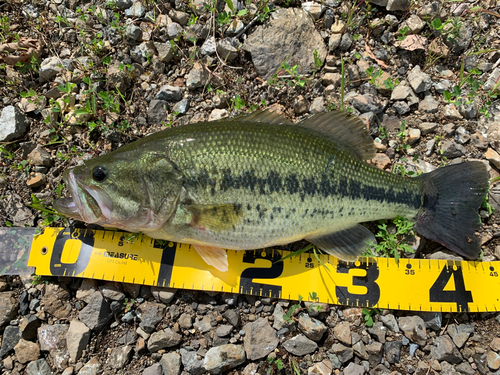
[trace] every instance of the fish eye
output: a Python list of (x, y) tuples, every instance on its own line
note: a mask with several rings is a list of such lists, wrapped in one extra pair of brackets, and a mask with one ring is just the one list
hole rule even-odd
[(102, 181), (106, 178), (107, 172), (106, 168), (102, 166), (98, 166), (93, 169), (92, 174), (93, 179), (97, 182), (101, 182)]

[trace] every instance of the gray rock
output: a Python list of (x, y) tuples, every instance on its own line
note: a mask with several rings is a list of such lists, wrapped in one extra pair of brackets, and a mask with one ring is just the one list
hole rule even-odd
[(205, 315), (202, 319), (198, 319), (194, 322), (194, 326), (199, 332), (204, 333), (209, 332), (212, 328), (212, 323), (213, 319), (212, 315)]
[(116, 301), (121, 301), (125, 299), (125, 295), (122, 290), (121, 284), (120, 283), (112, 282), (105, 282), (105, 284), (99, 287), (100, 290), (104, 297), (109, 300)]
[(356, 95), (351, 98), (352, 104), (354, 107), (362, 113), (371, 112), (378, 114), (382, 113), (387, 105), (387, 99), (381, 99), (378, 97), (371, 94), (365, 94), (363, 95)]
[[(318, 320), (310, 317), (308, 314), (301, 314), (299, 317), (298, 326), (299, 330), (310, 339), (314, 341), (320, 341), (324, 334), (328, 329), (328, 328), (325, 324)], [(350, 344), (350, 339), (349, 342)]]
[(309, 339), (305, 336), (300, 334), (288, 340), (283, 343), (283, 347), (290, 353), (297, 356), (303, 356), (309, 354), (313, 352), (317, 349), (318, 345), (313, 341)]
[(129, 24), (126, 28), (126, 37), (131, 40), (136, 41), (142, 36), (142, 29), (134, 24)]
[(273, 328), (278, 331), (284, 328), (286, 328), (292, 331), (292, 327), (295, 327), (295, 323), (294, 320), (292, 320), (286, 321), (284, 318), (285, 312), (282, 307), (281, 304), (278, 303), (275, 307), (273, 314), (274, 320), (273, 324)]
[(443, 115), (449, 120), (460, 120), (463, 118), (461, 114), (459, 112), (454, 104), (449, 104), (444, 107)]
[(175, 104), (172, 109), (173, 111), (179, 114), (185, 114), (189, 108), (190, 103), (190, 99), (182, 99), (182, 100)]
[(474, 375), (475, 373), (475, 371), (469, 363), (464, 361), (464, 362), (461, 363), (455, 366), (455, 370), (459, 373), (465, 375)]
[(361, 375), (365, 374), (365, 367), (361, 365), (351, 362), (343, 371), (344, 375)]
[(276, 348), (279, 342), (276, 332), (265, 318), (260, 318), (251, 323), (248, 323), (242, 328), (245, 333), (244, 340), (244, 346), (247, 357), (249, 360), (254, 361), (265, 357)]
[(306, 1), (301, 4), (301, 8), (309, 14), (315, 19), (313, 20), (318, 20), (321, 16), (325, 8), (323, 5), (316, 2), (310, 1)]
[(155, 97), (155, 98), (159, 100), (172, 101), (179, 101), (183, 98), (184, 92), (184, 88), (168, 85), (164, 85), (162, 86), (161, 86), (158, 92)]
[(462, 145), (467, 143), (471, 138), (469, 131), (468, 131), (462, 126), (461, 126), (456, 130), (455, 135), (455, 141)]
[[(0, 350), (0, 359), (11, 352), (17, 344), (21, 338), (21, 333), (18, 326), (6, 326), (3, 332)], [(0, 307), (1, 309), (1, 304)]]
[(8, 323), (14, 318), (17, 313), (19, 307), (19, 303), (15, 297), (13, 292), (9, 291), (10, 292), (0, 292), (0, 327), (2, 327)]
[(133, 4), (129, 8), (125, 9), (125, 15), (128, 17), (142, 18), (145, 14), (146, 13), (146, 9), (142, 4), (141, 2), (137, 1), (132, 3)]
[(403, 115), (410, 112), (410, 107), (406, 102), (402, 101), (398, 101), (393, 104), (394, 111), (395, 110), (398, 114)]
[[(418, 315), (423, 319), (426, 329), (431, 329), (435, 331), (439, 331), (441, 329), (442, 323), (442, 313), (440, 312), (420, 312), (416, 314)], [(441, 259), (443, 258), (439, 258), (437, 259)]]
[(334, 335), (337, 340), (338, 340), (343, 344), (347, 345), (351, 345), (352, 341), (350, 326), (349, 322), (343, 322), (336, 324), (333, 330)]
[(167, 112), (169, 105), (167, 101), (163, 100), (157, 100), (155, 99), (150, 102), (147, 114), (148, 116), (148, 124), (160, 124), (161, 122), (166, 120), (167, 116)]
[(370, 367), (374, 367), (378, 365), (380, 362), (383, 356), (383, 345), (378, 342), (374, 341), (370, 344), (365, 346), (365, 351), (369, 354), (369, 358), (368, 360), (370, 364)]
[(238, 55), (238, 49), (239, 43), (237, 39), (227, 37), (223, 39), (217, 43), (217, 52), (223, 61), (230, 62), (234, 60)]
[(231, 325), (220, 325), (216, 330), (215, 334), (219, 337), (224, 337), (229, 336), (233, 329), (233, 326)]
[(385, 315), (381, 315), (379, 316), (379, 320), (390, 330), (395, 333), (399, 333), (399, 327), (395, 318), (393, 314), (389, 314)]
[(387, 329), (382, 322), (375, 322), (372, 327), (368, 328), (368, 332), (369, 332), (371, 336), (381, 343), (385, 343), (385, 338), (387, 331)]
[(343, 34), (340, 41), (339, 48), (342, 51), (346, 51), (350, 49), (352, 45), (352, 36), (347, 32)]
[(144, 369), (144, 370), (142, 373), (142, 375), (163, 375), (164, 373), (160, 363), (156, 363), (152, 365)]
[(156, 352), (161, 349), (175, 346), (179, 344), (182, 340), (182, 335), (179, 334), (173, 331), (169, 328), (163, 330), (152, 333), (148, 341), (147, 345), (149, 352)]
[(216, 53), (216, 42), (214, 37), (208, 37), (210, 38), (206, 39), (200, 48), (200, 52), (202, 55), (206, 55), (210, 56)]
[(417, 65), (408, 73), (408, 80), (410, 85), (416, 93), (419, 93), (430, 90), (432, 86), (432, 82), (431, 77), (427, 74), (422, 72), (419, 65)]
[(245, 362), (245, 350), (242, 345), (227, 344), (225, 345), (218, 346), (209, 349), (205, 356), (203, 363), (206, 370), (212, 374), (218, 374), (229, 370)]
[(204, 86), (210, 82), (210, 76), (209, 72), (205, 67), (205, 66), (198, 62), (195, 62), (192, 69), (188, 74), (186, 80), (186, 85), (189, 90), (193, 90)]
[(97, 375), (101, 373), (101, 370), (102, 366), (97, 358), (94, 357), (87, 362), (78, 373), (78, 375)]
[(144, 63), (150, 59), (155, 55), (156, 51), (154, 45), (152, 41), (148, 41), (140, 44), (136, 46), (131, 47), (130, 50), (130, 56), (132, 60), (141, 64)]
[(430, 133), (434, 133), (437, 128), (438, 128), (439, 124), (437, 123), (427, 122), (423, 122), (418, 125), (420, 130), (421, 130), (422, 135), (425, 135)]
[(52, 375), (53, 373), (50, 367), (46, 361), (46, 360), (42, 358), (35, 361), (29, 362), (26, 368), (26, 375)]
[(426, 330), (425, 325), (423, 319), (419, 316), (414, 315), (414, 316), (403, 317), (399, 318), (399, 326), (409, 340), (414, 342), (422, 346), (425, 346), (427, 337), (426, 336)]
[(459, 111), (462, 116), (466, 119), (473, 119), (477, 117), (478, 113), (477, 107), (474, 103), (470, 103), (468, 104), (461, 104), (458, 108)]
[(107, 72), (107, 76), (108, 82), (121, 92), (124, 93), (130, 85), (130, 80), (126, 72), (122, 70), (120, 70), (120, 66), (119, 62), (115, 62), (109, 66)]
[(478, 131), (475, 132), (475, 133), (471, 135), (471, 142), (473, 146), (477, 148), (482, 150), (486, 150), (488, 147), (488, 139), (482, 134)]
[(37, 336), (40, 346), (40, 350), (49, 352), (53, 363), (59, 371), (67, 367), (70, 358), (67, 346), (66, 336), (69, 328), (69, 324), (55, 324), (51, 325), (43, 324), (38, 329)]
[(126, 346), (122, 346), (114, 348), (109, 355), (108, 359), (108, 363), (110, 364), (112, 368), (116, 369), (120, 369), (124, 367), (130, 361), (132, 354), (133, 347), (129, 345), (124, 345)]
[(445, 91), (451, 91), (452, 87), (450, 80), (444, 79), (435, 84), (434, 85), (435, 90), (440, 94), (441, 94)]
[(431, 350), (431, 357), (439, 361), (445, 361), (450, 363), (455, 364), (462, 362), (462, 357), (459, 351), (451, 339), (448, 336), (444, 335), (436, 338), (435, 343)]
[[(0, 142), (4, 142), (13, 140), (19, 138), (24, 135), (27, 131), (30, 123), (27, 117), (18, 109), (11, 105), (4, 108), (1, 113), (0, 120)], [(1, 317), (0, 322), (1, 324)]]
[(419, 104), (419, 110), (425, 113), (435, 113), (438, 111), (439, 103), (440, 102), (436, 101), (432, 95), (427, 95)]
[(410, 6), (411, 4), (411, 0), (389, 0), (387, 1), (386, 10), (389, 11), (403, 11), (407, 10)]
[(465, 155), (466, 151), (465, 147), (453, 141), (445, 141), (442, 146), (443, 153), (442, 155), (447, 158), (450, 159), (459, 157)]
[(315, 114), (325, 112), (325, 108), (324, 101), (323, 97), (318, 97), (314, 98), (310, 106), (310, 110), (311, 114)]
[(128, 8), (132, 6), (132, 0), (111, 0), (111, 3), (119, 9), (122, 10)]
[(191, 315), (187, 313), (182, 313), (178, 320), (179, 326), (183, 329), (190, 329), (192, 326), (192, 317)]
[(450, 49), (451, 54), (455, 55), (459, 55), (463, 51), (468, 48), (473, 38), (472, 29), (466, 24), (468, 23), (463, 23), (461, 27), (457, 30), (459, 34), (458, 37), (453, 37), (451, 38), (443, 36), (443, 41)]
[(320, 34), (316, 30), (313, 22), (309, 15), (301, 9), (293, 8), (281, 8), (273, 13), (269, 21), (265, 25), (257, 26), (256, 30), (246, 39), (243, 48), (251, 54), (252, 60), (256, 70), (261, 77), (265, 79), (270, 78), (287, 58), (288, 64), (293, 65), (298, 64), (301, 72), (305, 74), (310, 73), (315, 69), (313, 51), (316, 50), (321, 60), (325, 59), (327, 52), (326, 47)]
[(61, 66), (62, 64), (61, 60), (56, 56), (52, 56), (54, 57), (49, 57), (43, 60), (41, 64), (39, 70), (40, 80), (43, 84), (43, 82), (49, 82), (53, 80), (62, 70)]
[(86, 347), (90, 339), (90, 329), (83, 323), (76, 320), (71, 320), (70, 325), (65, 337), (66, 337), (67, 347), (72, 362), (76, 363), (81, 357), (83, 351)]
[(191, 350), (187, 350), (181, 347), (180, 352), (183, 368), (192, 375), (200, 375), (206, 371), (203, 364), (203, 359), (198, 359), (198, 356), (196, 352)]
[[(65, 318), (70, 311), (63, 311), (71, 308), (68, 303), (69, 297), (69, 293), (58, 285), (50, 284), (45, 288), (49, 291), (45, 293), (42, 301), (46, 306), (46, 310), (52, 314), (57, 314), (59, 309), (62, 316), (56, 316), (59, 318)], [(50, 167), (53, 163), (51, 155), (40, 146), (38, 145), (35, 149), (28, 154), (28, 159), (32, 165)], [(57, 300), (61, 297), (61, 301)]]
[(109, 303), (105, 300), (100, 292), (94, 292), (92, 295), (88, 305), (83, 309), (79, 313), (79, 319), (88, 327), (92, 330), (97, 331), (101, 330), (111, 319), (113, 316)]
[(402, 345), (402, 341), (392, 341), (388, 342), (385, 342), (384, 346), (384, 350), (385, 356), (388, 362), (392, 364), (399, 363), (400, 359), (400, 353)]
[(498, 67), (497, 67), (490, 73), (487, 79), (484, 87), (486, 90), (490, 90), (495, 86), (497, 82), (500, 77), (500, 68)]
[(238, 19), (233, 19), (233, 20), (228, 27), (225, 32), (226, 35), (230, 37), (234, 37), (240, 33), (243, 29), (245, 25), (244, 25), (242, 21)]
[(37, 330), (41, 325), (41, 320), (39, 320), (37, 316), (33, 314), (29, 314), (22, 318), (19, 324), (19, 328), (21, 331), (21, 337), (27, 340), (32, 340), (36, 338), (37, 334)]
[(184, 30), (182, 26), (179, 24), (175, 22), (171, 22), (169, 23), (168, 23), (166, 31), (168, 40), (169, 39), (172, 40), (176, 38), (183, 33)]
[(169, 13), (170, 18), (175, 22), (176, 22), (184, 26), (189, 22), (189, 14), (179, 11), (172, 9)]
[(165, 63), (169, 63), (174, 56), (174, 52), (175, 50), (174, 48), (170, 43), (170, 42), (167, 43), (153, 42), (155, 48), (157, 52), (159, 58)]
[(179, 375), (181, 371), (181, 355), (175, 352), (170, 352), (162, 355), (160, 362), (161, 367), (163, 371), (163, 374), (172, 375)]
[(352, 347), (354, 352), (356, 355), (357, 356), (364, 360), (368, 360), (369, 359), (369, 355), (366, 350), (363, 341), (359, 340), (361, 341), (356, 342)]
[(411, 88), (408, 86), (404, 84), (400, 84), (392, 91), (391, 96), (391, 100), (404, 100), (408, 98), (413, 92)]
[(457, 326), (456, 324), (450, 324), (447, 329), (447, 333), (452, 339), (454, 343), (458, 348), (462, 348), (465, 343), (468, 339), (471, 334), (474, 333), (474, 325), (468, 324), (461, 324)]
[(337, 49), (340, 45), (342, 39), (342, 35), (344, 34), (338, 33), (333, 33), (335, 34), (331, 34), (330, 37), (328, 45), (328, 49), (329, 51), (333, 51)]
[(434, 253), (429, 256), (429, 259), (433, 259), (450, 260), (460, 261), (464, 260), (463, 258), (450, 251), (445, 250), (443, 251), (438, 251)]
[(240, 322), (240, 315), (233, 310), (231, 309), (226, 311), (221, 315), (234, 327), (235, 327), (239, 326)]
[(354, 350), (341, 344), (334, 344), (333, 346), (332, 344), (331, 352), (337, 355), (338, 359), (343, 363), (346, 363), (352, 359), (354, 354)]

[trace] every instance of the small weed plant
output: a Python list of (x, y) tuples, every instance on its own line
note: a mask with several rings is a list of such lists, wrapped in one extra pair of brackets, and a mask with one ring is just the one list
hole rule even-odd
[(368, 327), (372, 327), (374, 322), (373, 320), (374, 316), (380, 314), (380, 310), (376, 308), (364, 308), (363, 307), (362, 312), (364, 318), (365, 324)]
[(406, 243), (405, 238), (408, 236), (414, 236), (413, 223), (406, 219), (401, 217), (398, 217), (393, 220), (394, 230), (390, 230), (386, 221), (380, 221), (377, 226), (379, 230), (375, 236), (380, 239), (379, 244), (373, 244), (369, 247), (364, 255), (367, 256), (393, 257), (397, 260), (399, 260), (401, 252), (410, 253), (415, 253), (412, 247)]

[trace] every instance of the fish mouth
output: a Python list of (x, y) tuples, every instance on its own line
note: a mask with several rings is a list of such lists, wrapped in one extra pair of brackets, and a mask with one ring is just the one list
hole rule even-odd
[(97, 187), (91, 186), (85, 186), (74, 173), (72, 168), (64, 173), (63, 178), (66, 183), (72, 197), (70, 198), (61, 198), (54, 201), (53, 206), (55, 210), (64, 215), (71, 218), (88, 223), (96, 223), (101, 224), (110, 223), (111, 219), (111, 215), (112, 203), (107, 194)]

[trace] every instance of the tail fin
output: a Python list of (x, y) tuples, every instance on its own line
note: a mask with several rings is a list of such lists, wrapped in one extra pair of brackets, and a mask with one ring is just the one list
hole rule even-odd
[(430, 173), (419, 176), (424, 182), (424, 199), (423, 208), (419, 214), (415, 226), (415, 230), (426, 238), (437, 242), (461, 255), (471, 259), (477, 258), (481, 250), (481, 245), (478, 238), (473, 234), (480, 224), (478, 212), (488, 190), (489, 184), (489, 178), (485, 163), (477, 161), (458, 164), (441, 168)]

